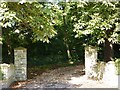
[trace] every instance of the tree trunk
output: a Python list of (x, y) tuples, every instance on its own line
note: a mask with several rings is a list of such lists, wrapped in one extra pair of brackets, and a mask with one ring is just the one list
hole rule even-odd
[(109, 41), (108, 38), (110, 38), (114, 31), (116, 27), (114, 23), (112, 27), (112, 28), (108, 30), (106, 30), (106, 33), (107, 37), (105, 38), (104, 51), (104, 58), (105, 62), (111, 61), (113, 56), (113, 46), (112, 41)]
[[(67, 54), (69, 61), (72, 57), (70, 53), (69, 45), (68, 44), (68, 40), (66, 39), (67, 31), (67, 25), (66, 18), (63, 14), (63, 18), (64, 28), (65, 32), (64, 33), (64, 40), (67, 50)], [(66, 0), (65, 1), (65, 6), (63, 6), (63, 13), (65, 12), (66, 4)]]
[(6, 41), (7, 47), (7, 52), (8, 58), (7, 63), (13, 63), (13, 58), (14, 60), (13, 53), (13, 52), (11, 44), (11, 39), (9, 35), (8, 35), (6, 40), (7, 42)]
[(110, 43), (108, 39), (105, 39), (104, 54), (104, 58), (105, 62), (111, 61), (113, 56), (113, 44), (111, 42)]
[(68, 59), (71, 59), (72, 58), (70, 52), (68, 44), (66, 44), (67, 52)]

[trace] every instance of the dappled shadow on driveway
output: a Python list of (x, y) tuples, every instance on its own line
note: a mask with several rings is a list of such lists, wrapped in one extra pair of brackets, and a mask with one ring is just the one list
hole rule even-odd
[(81, 86), (83, 84), (73, 84), (68, 82), (70, 81), (72, 77), (80, 77), (80, 76), (85, 74), (83, 70), (84, 70), (84, 66), (82, 65), (77, 65), (79, 66), (74, 66), (64, 67), (52, 70), (48, 70), (47, 72), (43, 73), (42, 74), (37, 76), (33, 79), (31, 79), (24, 81), (14, 83), (9, 87), (12, 88), (76, 88)]
[(32, 89), (43, 90), (71, 90), (73, 88), (112, 88), (108, 90), (116, 90), (118, 89), (113, 89), (113, 88), (118, 88), (117, 87), (117, 86), (108, 85), (104, 83), (101, 81), (95, 81), (87, 79), (86, 75), (85, 77), (84, 67), (83, 65), (80, 65), (76, 66), (64, 67), (52, 70), (50, 70), (35, 77), (35, 78), (20, 82), (13, 83), (15, 84), (13, 86), (12, 84), (10, 88), (14, 89), (19, 88), (19, 89), (21, 88), (26, 89), (26, 88), (30, 89), (34, 90)]

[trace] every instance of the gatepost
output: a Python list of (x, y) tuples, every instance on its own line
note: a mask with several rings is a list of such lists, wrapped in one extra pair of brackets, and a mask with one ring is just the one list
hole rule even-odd
[(97, 48), (93, 46), (86, 46), (85, 49), (85, 73), (88, 78), (96, 78), (97, 76)]
[(14, 51), (14, 58), (15, 72), (15, 77), (16, 81), (20, 81), (28, 79), (27, 78), (27, 49), (22, 47), (18, 47), (20, 48), (15, 48)]

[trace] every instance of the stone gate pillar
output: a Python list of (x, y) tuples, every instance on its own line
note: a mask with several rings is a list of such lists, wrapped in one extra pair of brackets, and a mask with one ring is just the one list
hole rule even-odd
[(97, 70), (97, 48), (93, 46), (86, 46), (85, 49), (85, 74), (88, 78), (92, 78), (97, 77), (97, 72), (96, 74)]
[(20, 47), (19, 48), (15, 48), (14, 51), (14, 57), (15, 71), (15, 77), (16, 81), (26, 80), (27, 78), (27, 52), (26, 48)]

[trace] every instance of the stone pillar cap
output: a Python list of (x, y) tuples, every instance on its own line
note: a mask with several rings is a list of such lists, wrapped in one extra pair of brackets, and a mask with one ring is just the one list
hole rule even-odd
[(114, 61), (109, 61), (108, 64), (115, 63)]
[(0, 66), (4, 67), (5, 66), (10, 67), (10, 65), (5, 63), (1, 64), (0, 65)]

